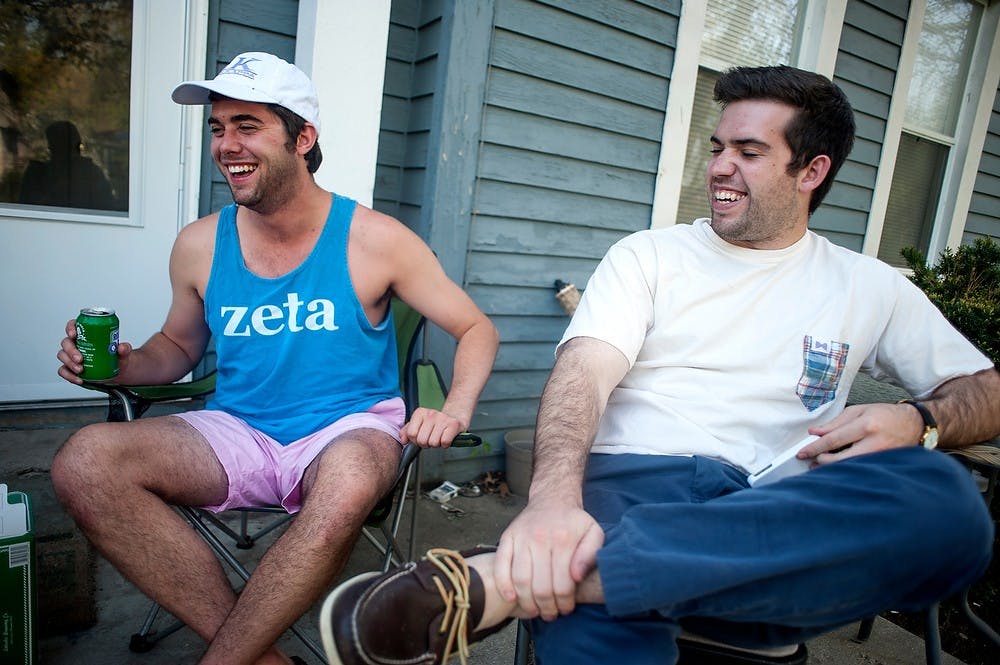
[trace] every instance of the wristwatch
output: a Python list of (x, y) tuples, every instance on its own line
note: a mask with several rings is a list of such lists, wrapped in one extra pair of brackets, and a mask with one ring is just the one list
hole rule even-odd
[(933, 449), (937, 447), (939, 434), (937, 423), (928, 409), (921, 402), (910, 399), (904, 399), (897, 402), (899, 404), (909, 404), (915, 407), (922, 417), (924, 424), (924, 430), (918, 442), (918, 444), (928, 449)]

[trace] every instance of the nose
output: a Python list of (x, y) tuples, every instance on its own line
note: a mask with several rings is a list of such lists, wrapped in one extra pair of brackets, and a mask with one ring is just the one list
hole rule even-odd
[(735, 170), (734, 161), (727, 150), (723, 149), (712, 153), (707, 166), (707, 176), (710, 182), (717, 177), (727, 177), (733, 175)]
[(238, 140), (238, 132), (224, 128), (212, 135), (212, 141), (216, 150), (220, 154), (227, 154), (240, 151), (240, 146)]

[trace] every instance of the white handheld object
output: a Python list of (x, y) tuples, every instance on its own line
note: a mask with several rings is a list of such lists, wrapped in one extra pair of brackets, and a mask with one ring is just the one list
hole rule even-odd
[(428, 498), (442, 504), (446, 503), (458, 494), (459, 490), (459, 486), (449, 481), (444, 481), (441, 485), (427, 493)]
[(748, 476), (748, 482), (751, 487), (757, 487), (775, 482), (783, 478), (803, 473), (809, 470), (811, 461), (798, 459), (796, 455), (801, 449), (819, 438), (818, 436), (810, 435), (800, 441), (775, 458), (772, 462), (759, 471)]

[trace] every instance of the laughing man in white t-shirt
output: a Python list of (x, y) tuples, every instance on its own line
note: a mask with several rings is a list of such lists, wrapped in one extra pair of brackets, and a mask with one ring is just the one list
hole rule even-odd
[[(321, 625), (332, 661), (381, 663), (425, 656), (427, 663), (486, 635), (512, 616), (537, 619), (531, 623), (536, 655), (546, 665), (592, 663), (674, 663), (681, 628), (745, 648), (791, 645), (885, 609), (919, 609), (963, 588), (984, 572), (992, 549), (993, 525), (968, 471), (933, 447), (961, 447), (1000, 434), (1000, 379), (992, 363), (951, 326), (916, 287), (889, 265), (834, 245), (806, 227), (854, 143), (854, 114), (843, 92), (823, 76), (787, 67), (737, 68), (722, 75), (714, 93), (722, 107), (706, 175), (712, 218), (631, 235), (612, 247), (593, 275), (557, 352), (537, 418), (534, 471), (527, 506), (505, 531), (496, 552), (458, 553), (440, 550), (383, 578), (354, 579), (328, 598)], [(859, 372), (898, 383), (915, 397), (906, 403), (845, 406), (850, 386)], [(751, 487), (748, 477), (764, 470), (783, 452), (806, 440), (796, 457), (807, 472)], [(389, 639), (378, 626), (409, 626)]]

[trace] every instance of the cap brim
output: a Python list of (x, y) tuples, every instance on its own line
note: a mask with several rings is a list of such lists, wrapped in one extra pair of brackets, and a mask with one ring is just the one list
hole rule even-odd
[(227, 81), (209, 80), (210, 81), (184, 82), (175, 87), (171, 94), (172, 100), (179, 104), (190, 105), (211, 104), (210, 93), (215, 93), (222, 96), (243, 101), (262, 103), (279, 103), (272, 97), (245, 85), (231, 83)]

